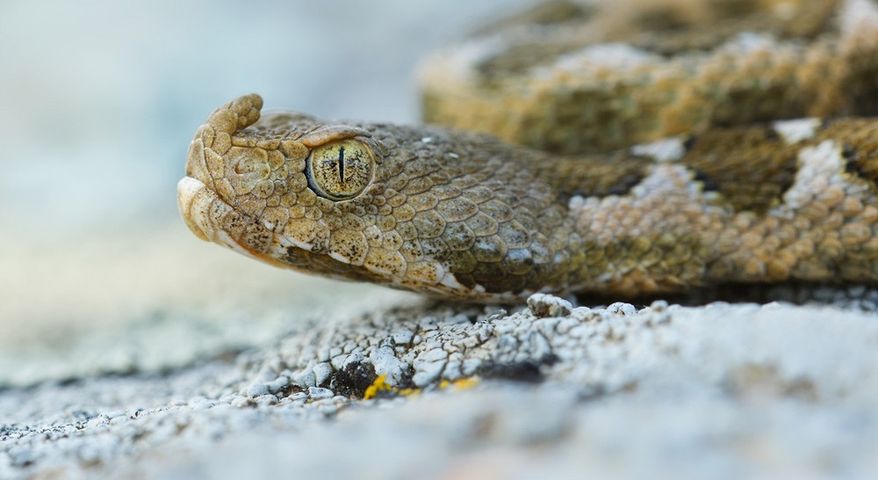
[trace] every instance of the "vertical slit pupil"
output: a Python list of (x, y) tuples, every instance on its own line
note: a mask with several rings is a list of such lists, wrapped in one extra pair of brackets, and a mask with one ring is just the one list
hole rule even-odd
[(344, 183), (344, 148), (343, 146), (339, 148), (338, 165), (339, 179), (340, 183)]

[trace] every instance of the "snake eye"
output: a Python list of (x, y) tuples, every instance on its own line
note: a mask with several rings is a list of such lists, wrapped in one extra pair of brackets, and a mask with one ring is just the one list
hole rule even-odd
[(355, 197), (367, 187), (372, 179), (375, 161), (371, 149), (360, 141), (349, 139), (314, 147), (308, 160), (306, 170), (310, 187), (319, 195), (332, 200), (345, 200)]

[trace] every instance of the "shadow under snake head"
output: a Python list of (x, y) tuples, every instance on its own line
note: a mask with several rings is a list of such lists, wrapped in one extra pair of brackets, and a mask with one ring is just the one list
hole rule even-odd
[(217, 109), (197, 131), (189, 150), (185, 176), (178, 184), (178, 205), (188, 226), (197, 236), (277, 266), (344, 279), (371, 281), (389, 286), (469, 300), (498, 301), (519, 298), (541, 288), (563, 289), (565, 278), (557, 269), (568, 260), (568, 245), (577, 241), (563, 204), (551, 187), (537, 180), (526, 164), (533, 159), (509, 154), (509, 147), (489, 137), (431, 128), (359, 123), (329, 124), (305, 115), (282, 112), (260, 116), (262, 98), (247, 94)]

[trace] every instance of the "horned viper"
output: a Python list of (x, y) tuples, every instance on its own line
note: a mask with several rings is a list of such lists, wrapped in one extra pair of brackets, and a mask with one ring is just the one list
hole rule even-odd
[(870, 0), (627, 0), (601, 3), (553, 1), (488, 26), (454, 46), (428, 57), (420, 71), (426, 121), (446, 126), (323, 121), (304, 114), (280, 112), (261, 115), (262, 98), (246, 94), (218, 108), (197, 131), (189, 150), (185, 177), (178, 183), (178, 202), (185, 221), (196, 235), (275, 265), (344, 279), (368, 281), (444, 297), (477, 302), (514, 301), (535, 292), (595, 292), (625, 296), (678, 291), (715, 283), (804, 281), (875, 284), (878, 276), (878, 120), (866, 117), (878, 111), (878, 5)]

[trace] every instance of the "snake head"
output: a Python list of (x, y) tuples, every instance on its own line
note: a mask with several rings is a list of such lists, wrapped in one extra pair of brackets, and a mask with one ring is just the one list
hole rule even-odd
[[(324, 123), (304, 114), (284, 113), (261, 115), (262, 99), (256, 95), (246, 95), (217, 108), (197, 131), (189, 149), (185, 177), (178, 182), (178, 204), (185, 222), (196, 236), (274, 265), (344, 279), (373, 281), (399, 286), (407, 282), (415, 285), (425, 277), (432, 283), (442, 283), (445, 272), (439, 265), (407, 260), (405, 256), (406, 240), (398, 229), (393, 205), (402, 206), (387, 182), (400, 172), (403, 162), (375, 138), (369, 127)], [(416, 235), (410, 228), (406, 236)]]
[(178, 184), (178, 204), (184, 220), (195, 235), (272, 264), (310, 272), (343, 277), (371, 277), (365, 262), (376, 262), (376, 249), (365, 245), (368, 226), (364, 220), (376, 192), (384, 188), (374, 182), (376, 168), (381, 162), (383, 149), (365, 129), (343, 124), (325, 124), (307, 115), (290, 113), (261, 114), (262, 100), (257, 94), (237, 98), (215, 110), (197, 131), (189, 149), (185, 176)]
[[(543, 267), (555, 258), (551, 241), (534, 227), (536, 217), (548, 224), (560, 222), (561, 214), (551, 203), (553, 196), (527, 173), (526, 165), (509, 160), (496, 140), (427, 127), (407, 127), (383, 124), (329, 123), (301, 114), (280, 112), (260, 116), (262, 99), (254, 94), (238, 98), (216, 110), (197, 131), (189, 150), (185, 176), (178, 184), (178, 204), (187, 225), (197, 236), (277, 266), (349, 280), (365, 280), (405, 289), (468, 300), (499, 301), (522, 295)], [(520, 208), (511, 209), (512, 200), (528, 197)], [(489, 282), (500, 291), (485, 291)]]

